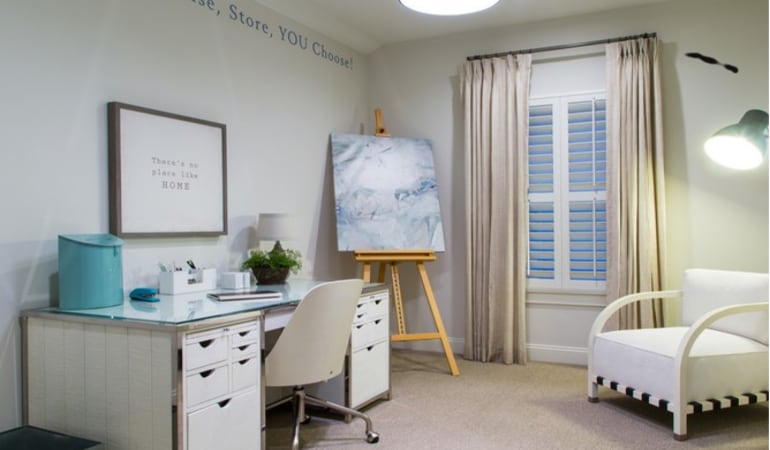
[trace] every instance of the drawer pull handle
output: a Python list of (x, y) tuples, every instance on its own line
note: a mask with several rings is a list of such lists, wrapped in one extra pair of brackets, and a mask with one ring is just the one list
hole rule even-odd
[(378, 299), (373, 302), (377, 305), (382, 302), (382, 299)]
[(247, 364), (250, 360), (251, 362), (251, 358), (246, 358), (248, 359), (244, 359), (240, 361), (238, 361), (238, 364), (243, 365)]
[(200, 375), (202, 378), (206, 378), (210, 376), (213, 372), (214, 374), (215, 369), (210, 369), (200, 373)]
[(356, 325), (356, 329), (360, 329), (365, 325), (363, 324), (358, 324), (360, 325)]
[(214, 341), (214, 339), (210, 339), (208, 340), (200, 341), (199, 344), (200, 347), (205, 348), (206, 348), (211, 345)]
[(239, 351), (244, 351), (250, 347), (250, 343), (249, 345), (245, 345), (237, 347)]
[(357, 314), (356, 318), (360, 319), (360, 318), (365, 316), (365, 314)]
[(375, 325), (379, 324), (380, 323), (382, 319), (378, 319), (374, 321)]
[(251, 331), (249, 329), (248, 331), (238, 332), (239, 336), (243, 337), (248, 335)]
[(224, 408), (228, 405), (231, 400), (232, 399), (226, 399), (217, 403), (220, 408)]
[(374, 345), (373, 345), (366, 347), (367, 352), (368, 351), (371, 351), (373, 349)]

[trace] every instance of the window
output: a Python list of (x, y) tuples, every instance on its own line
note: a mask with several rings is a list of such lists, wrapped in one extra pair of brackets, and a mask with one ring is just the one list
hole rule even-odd
[(530, 99), (528, 161), (529, 242), (528, 269), (529, 287), (572, 291), (605, 289), (606, 276), (606, 104), (604, 92), (590, 94)]

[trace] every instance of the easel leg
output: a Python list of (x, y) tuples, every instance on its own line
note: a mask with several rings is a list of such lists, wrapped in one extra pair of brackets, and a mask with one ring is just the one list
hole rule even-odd
[(393, 302), (395, 310), (397, 322), (398, 332), (399, 335), (406, 335), (406, 329), (403, 306), (402, 296), (400, 286), (400, 278), (398, 270), (397, 263), (390, 263), (391, 271), (391, 278), (393, 290)]
[(380, 263), (378, 267), (377, 282), (382, 283), (386, 282), (385, 281), (387, 264), (383, 262), (384, 263)]
[(371, 280), (371, 263), (369, 262), (364, 262), (362, 267), (363, 271), (362, 278), (365, 283), (369, 283)]
[(418, 261), (417, 264), (419, 274), (423, 285), (430, 310), (434, 320), (435, 324), (452, 375), (455, 376), (459, 375), (459, 371), (453, 353), (449, 344), (447, 335), (438, 309), (436, 304), (435, 299), (423, 261)]

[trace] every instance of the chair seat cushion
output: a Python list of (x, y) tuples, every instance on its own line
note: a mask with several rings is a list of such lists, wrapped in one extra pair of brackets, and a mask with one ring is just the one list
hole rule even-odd
[[(593, 357), (594, 374), (665, 400), (674, 401), (675, 357), (679, 345), (688, 327), (669, 327), (665, 328), (612, 331), (596, 335)], [(712, 329), (706, 329), (695, 342), (690, 353), (688, 375), (683, 384), (686, 394), (686, 401), (697, 401), (768, 389), (768, 347), (752, 339)]]

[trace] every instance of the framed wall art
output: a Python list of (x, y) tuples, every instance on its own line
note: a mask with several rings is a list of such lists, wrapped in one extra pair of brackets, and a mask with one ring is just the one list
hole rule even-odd
[(226, 143), (226, 126), (219, 123), (117, 102), (109, 102), (108, 109), (110, 232), (122, 237), (203, 236), (214, 236), (227, 234)]

